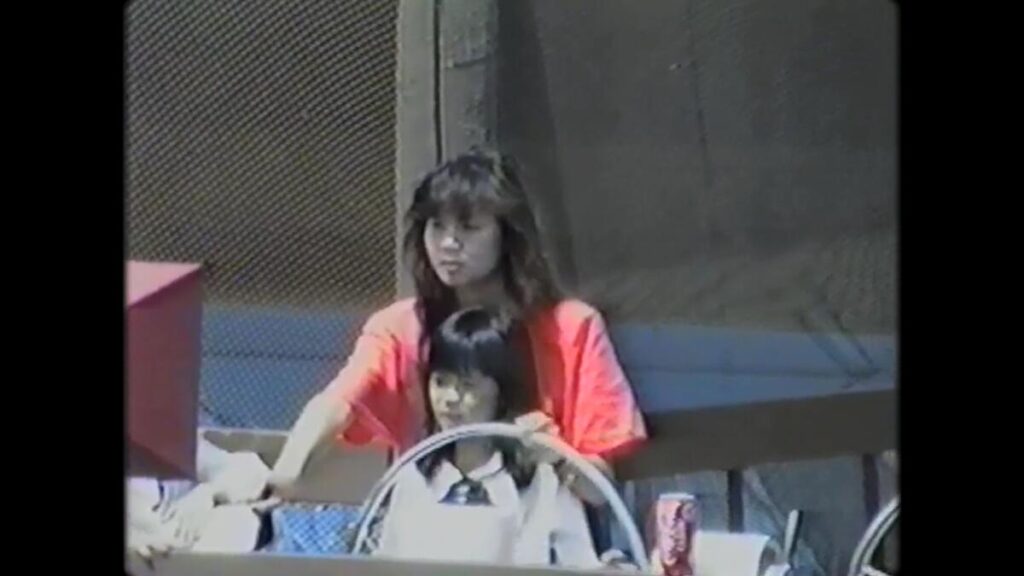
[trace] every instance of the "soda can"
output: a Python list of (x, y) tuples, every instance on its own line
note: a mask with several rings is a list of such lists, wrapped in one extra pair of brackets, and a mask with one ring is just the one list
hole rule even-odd
[(694, 576), (693, 557), (693, 543), (698, 523), (698, 502), (694, 495), (681, 492), (661, 494), (655, 504), (655, 544), (658, 554), (658, 566), (654, 567), (663, 576)]

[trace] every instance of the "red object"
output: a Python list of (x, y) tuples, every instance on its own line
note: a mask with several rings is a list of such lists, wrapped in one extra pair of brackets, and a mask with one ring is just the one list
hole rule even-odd
[(656, 541), (661, 567), (661, 573), (665, 576), (694, 576), (693, 558), (693, 543), (698, 521), (698, 506), (696, 498), (689, 493), (663, 493), (655, 503)]
[[(541, 409), (558, 424), (561, 438), (584, 455), (619, 455), (633, 448), (647, 437), (646, 429), (631, 388), (619, 363), (602, 317), (596, 309), (578, 300), (565, 300), (545, 310), (538, 311), (528, 323)], [(426, 414), (420, 383), (422, 322), (412, 298), (399, 301), (373, 314), (366, 322), (344, 366), (328, 387), (329, 392), (346, 400), (353, 408), (351, 422), (336, 438), (346, 443), (360, 445), (370, 442), (388, 446), (401, 453), (423, 438)]]
[(152, 263), (131, 261), (127, 263), (126, 340), (127, 375), (127, 422), (129, 473), (134, 476), (147, 476), (159, 478), (194, 478), (195, 471), (202, 293), (200, 266), (192, 264)]

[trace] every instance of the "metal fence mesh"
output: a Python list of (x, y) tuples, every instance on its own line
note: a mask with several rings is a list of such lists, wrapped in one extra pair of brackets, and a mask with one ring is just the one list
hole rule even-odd
[[(228, 426), (287, 427), (298, 412), (300, 401), (292, 399), (322, 385), (339, 362), (360, 316), (395, 297), (394, 105), (397, 2), (315, 0), (300, 3), (137, 0), (127, 8), (126, 99), (129, 255), (132, 259), (201, 262), (204, 268), (204, 360), (201, 387), (204, 406), (215, 423)], [(282, 323), (258, 319), (267, 310), (291, 316), (289, 339), (334, 342), (334, 349), (283, 350)], [(296, 366), (288, 375), (269, 367), (267, 359), (285, 357)], [(301, 312), (317, 319), (303, 322)]]

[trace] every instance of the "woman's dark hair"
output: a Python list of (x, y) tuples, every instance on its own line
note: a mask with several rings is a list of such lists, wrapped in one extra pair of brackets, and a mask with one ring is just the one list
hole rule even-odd
[(468, 219), (474, 210), (484, 210), (494, 214), (499, 223), (501, 234), (501, 256), (498, 263), (506, 291), (512, 299), (512, 313), (524, 317), (537, 310), (554, 304), (562, 297), (542, 250), (537, 224), (514, 162), (509, 156), (475, 148), (442, 164), (427, 174), (415, 188), (412, 203), (405, 215), (404, 252), (414, 280), (419, 311), (423, 320), (424, 338), (432, 333), (442, 321), (457, 310), (457, 302), (453, 290), (442, 283), (431, 266), (424, 242), (424, 230), (429, 220), (447, 209)]
[[(504, 313), (481, 308), (470, 308), (456, 312), (435, 329), (431, 337), (428, 359), (428, 376), (423, 379), (424, 397), (429, 399), (429, 373), (442, 372), (463, 375), (478, 373), (495, 381), (498, 391), (495, 420), (511, 422), (517, 417), (537, 409), (539, 405), (525, 331), (520, 321)], [(532, 478), (535, 466), (525, 463), (519, 441), (497, 437), (495, 444), (502, 453), (506, 467), (518, 487), (523, 488)], [(431, 477), (442, 458), (452, 459), (455, 445), (450, 445), (420, 460), (420, 469), (427, 478)], [(428, 400), (427, 405), (427, 424), (429, 434), (438, 432), (439, 428)]]

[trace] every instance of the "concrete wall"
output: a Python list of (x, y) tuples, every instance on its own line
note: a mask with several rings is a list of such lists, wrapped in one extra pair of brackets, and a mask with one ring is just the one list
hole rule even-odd
[[(731, 335), (747, 327), (812, 334), (843, 334), (848, 349), (861, 347), (867, 334), (895, 334), (897, 5), (887, 0), (647, 0), (643, 2), (568, 0), (504, 0), (500, 2), (499, 142), (525, 164), (527, 184), (541, 209), (544, 229), (566, 285), (602, 308), (614, 322), (722, 327)], [(891, 494), (894, 472), (870, 458), (837, 455), (829, 459), (755, 466), (742, 471), (743, 526), (779, 535), (791, 507), (808, 512), (797, 560), (817, 574), (841, 574), (878, 501), (878, 482)], [(693, 490), (709, 503), (709, 524), (727, 527), (729, 488), (724, 470), (632, 483), (626, 491), (641, 513), (660, 490)], [(681, 402), (721, 394), (729, 386), (716, 372), (665, 371)], [(666, 359), (689, 355), (710, 359), (707, 339), (659, 356)], [(660, 376), (649, 365), (632, 378), (640, 389)], [(617, 342), (627, 358), (636, 353), (628, 339)], [(791, 372), (782, 378), (795, 387), (802, 379)], [(739, 377), (748, 384), (765, 375)]]
[(891, 333), (895, 326), (896, 58), (896, 7), (889, 1), (764, 0), (526, 1), (500, 3), (499, 141), (527, 166), (527, 180), (546, 218), (547, 233), (568, 283), (618, 317), (659, 321), (669, 318), (708, 325), (745, 325), (798, 330), (811, 311), (828, 311), (845, 330)]

